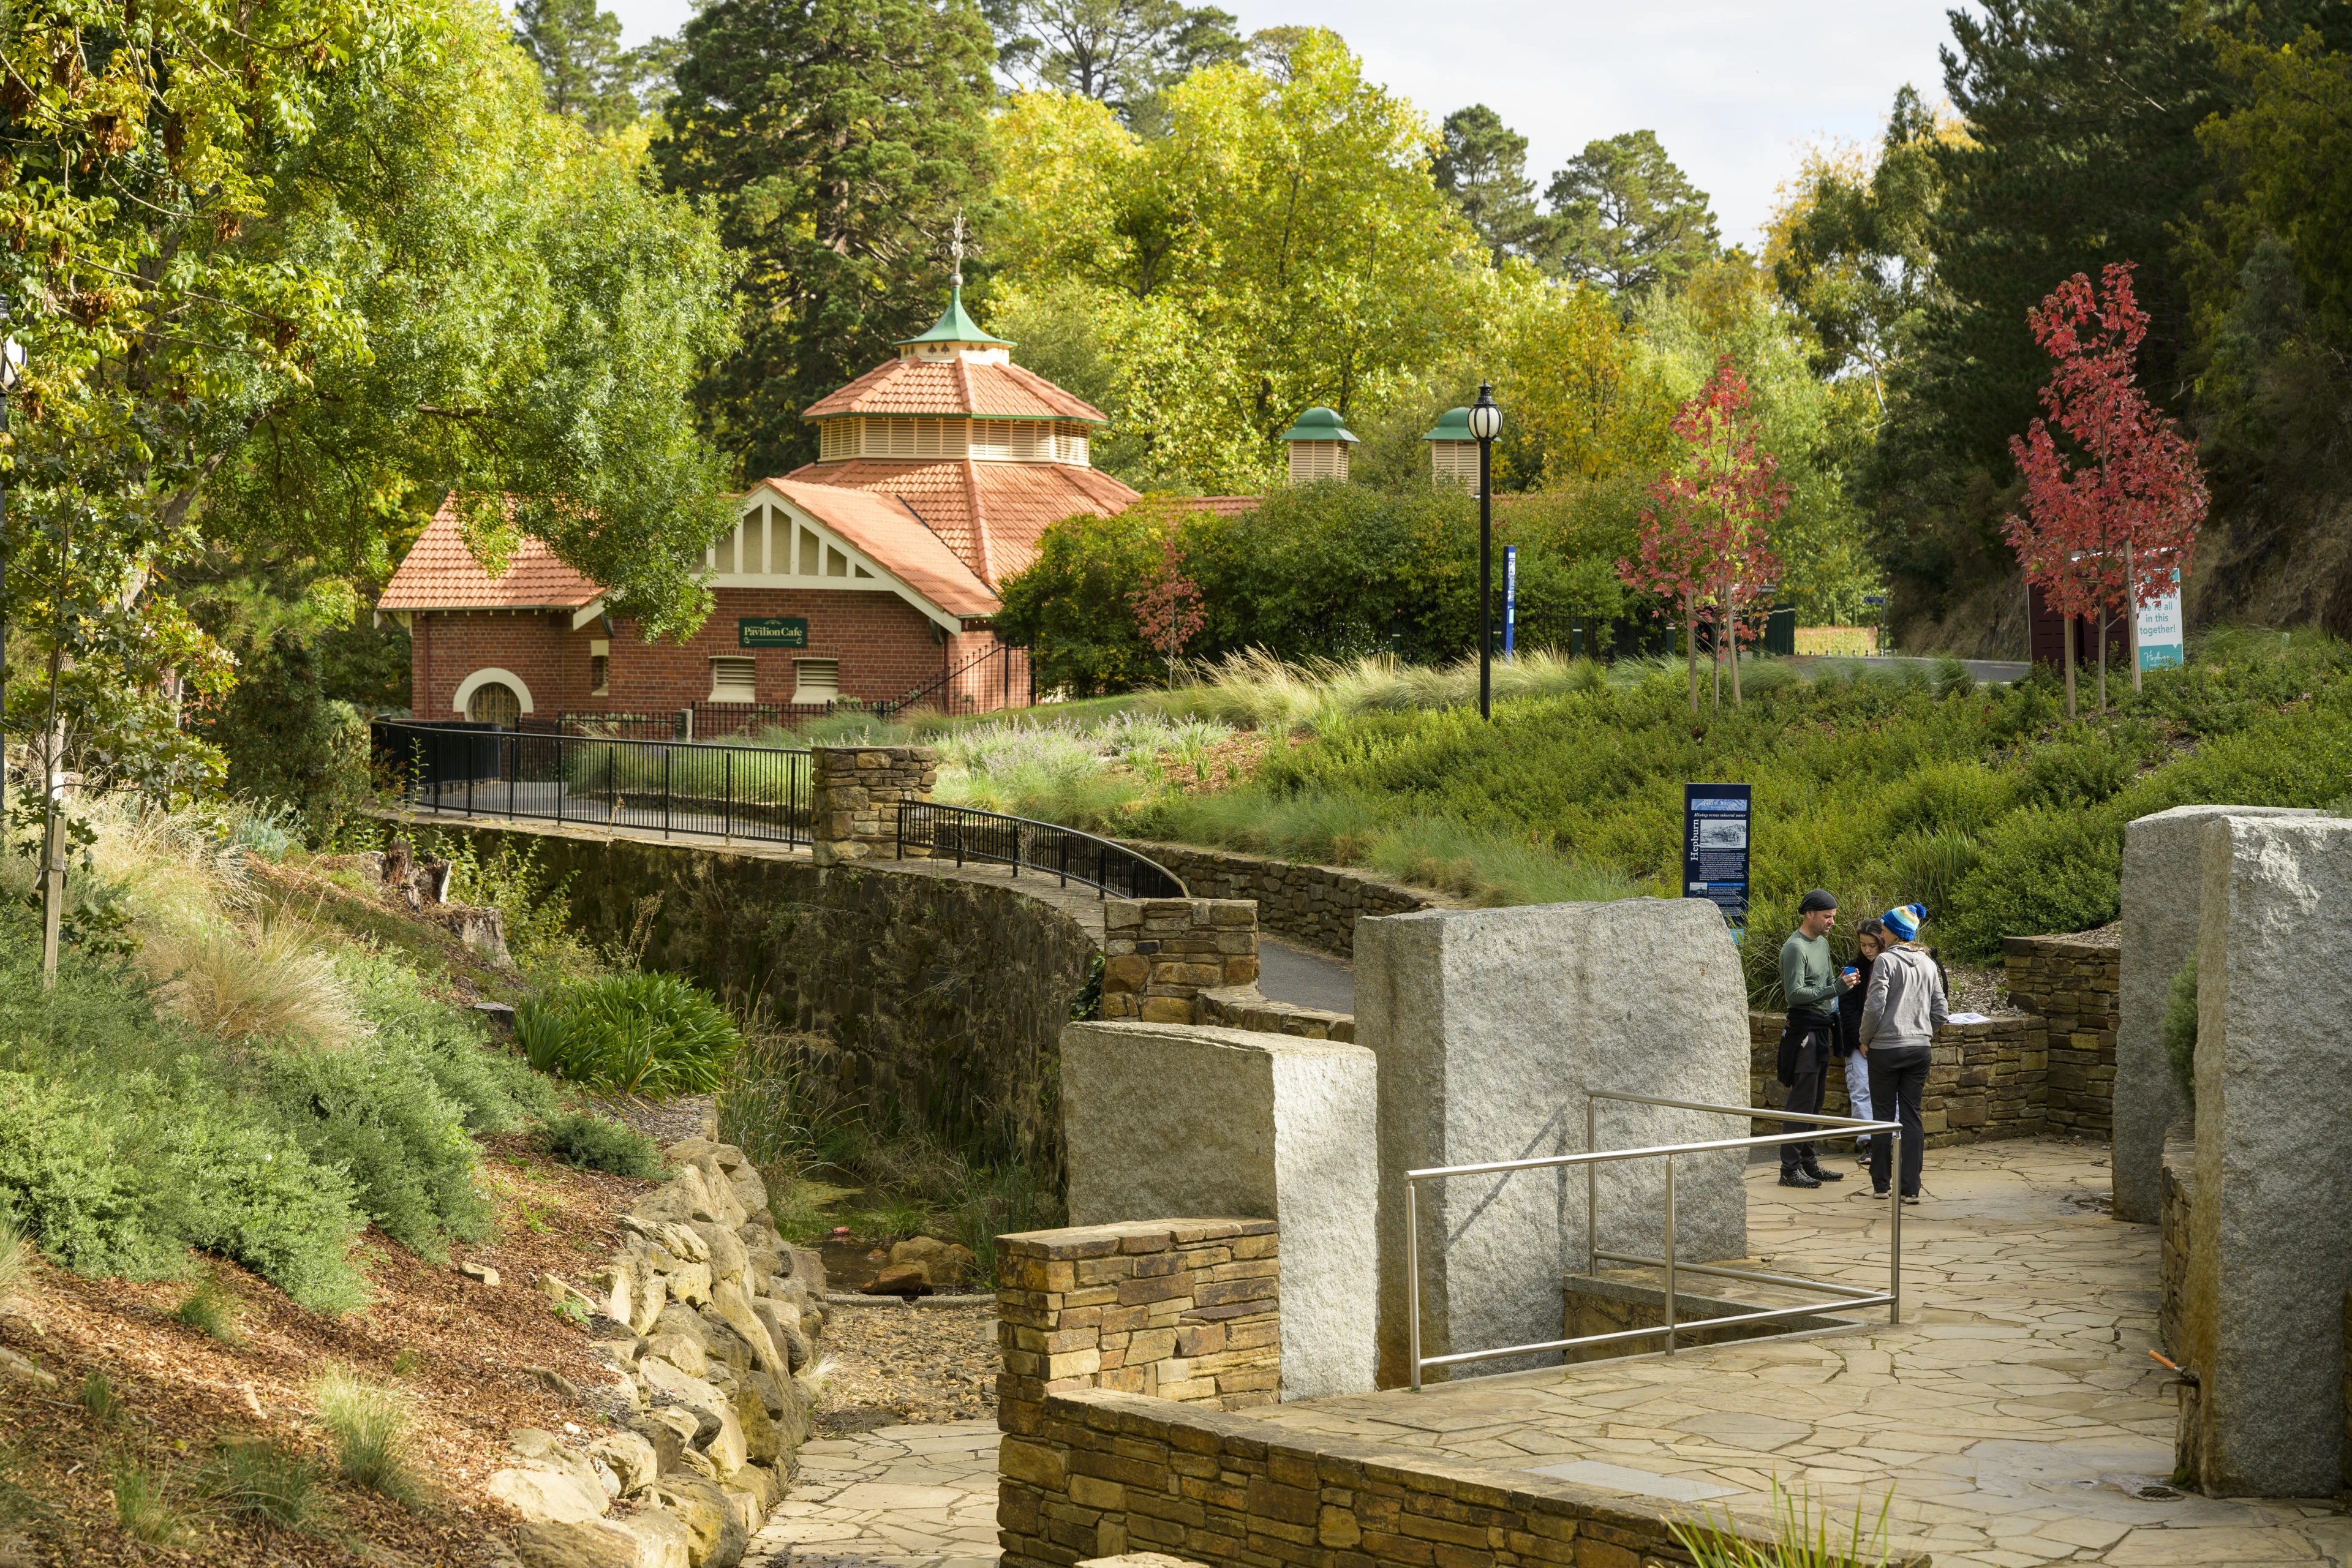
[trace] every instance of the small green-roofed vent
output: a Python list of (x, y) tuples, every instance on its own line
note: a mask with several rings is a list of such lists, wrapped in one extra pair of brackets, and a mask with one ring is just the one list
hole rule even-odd
[(933, 326), (917, 337), (899, 341), (898, 346), (926, 343), (964, 343), (1008, 347), (1014, 346), (1008, 341), (994, 337), (979, 328), (965, 310), (959, 287), (954, 288), (948, 309)]
[(1468, 407), (1455, 407), (1446, 411), (1434, 426), (1425, 433), (1421, 439), (1432, 442), (1470, 442), (1475, 439), (1468, 422), (1469, 411)]
[(1307, 410), (1298, 416), (1293, 427), (1278, 437), (1284, 442), (1340, 442), (1358, 444), (1360, 439), (1346, 427), (1340, 416), (1331, 408), (1318, 405)]

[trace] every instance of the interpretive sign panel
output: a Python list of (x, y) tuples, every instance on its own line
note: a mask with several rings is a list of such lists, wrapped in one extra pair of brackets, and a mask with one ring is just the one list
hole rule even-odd
[(1750, 863), (1752, 786), (1743, 784), (1686, 784), (1684, 874), (1685, 897), (1708, 899), (1718, 906), (1737, 939), (1747, 924)]

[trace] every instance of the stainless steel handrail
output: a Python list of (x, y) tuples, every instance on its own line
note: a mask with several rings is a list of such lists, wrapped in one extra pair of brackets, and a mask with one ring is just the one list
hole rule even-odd
[[(1699, 1320), (1690, 1327), (1707, 1328), (1815, 1315), (1827, 1308), (1852, 1310), (1886, 1304), (1891, 1323), (1900, 1323), (1901, 1202), (1890, 1194), (1889, 1286), (1885, 1292), (1676, 1259), (1675, 1240), (1675, 1156), (1680, 1154), (1814, 1142), (1825, 1127), (1887, 1133), (1893, 1170), (1901, 1169), (1901, 1123), (1808, 1113), (1797, 1118), (1757, 1107), (1738, 1107), (1592, 1089), (1587, 1095), (1587, 1151), (1580, 1153), (1412, 1170), (1404, 1173), (1408, 1335), (1412, 1390), (1419, 1392), (1425, 1369), (1664, 1335), (1665, 1355), (1675, 1354), (1677, 1270), (1822, 1292), (1836, 1299), (1828, 1303), (1774, 1309)], [(1664, 1268), (1664, 1323), (1656, 1326), (1425, 1358), (1421, 1353), (1417, 1185), (1423, 1180), (1580, 1165), (1586, 1169), (1588, 1270), (1595, 1272), (1602, 1260)], [(1597, 1103), (1600, 1100), (1738, 1116), (1751, 1120), (1802, 1120), (1815, 1125), (1812, 1131), (1611, 1151), (1597, 1149)], [(1664, 1244), (1660, 1259), (1598, 1249), (1597, 1167), (1604, 1163), (1657, 1157), (1665, 1159)]]

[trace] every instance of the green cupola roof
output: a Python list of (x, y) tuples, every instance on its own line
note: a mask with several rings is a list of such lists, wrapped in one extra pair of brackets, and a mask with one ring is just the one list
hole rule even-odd
[(1439, 442), (1470, 442), (1475, 439), (1469, 426), (1469, 408), (1456, 407), (1446, 411), (1435, 425), (1421, 437), (1423, 441)]
[(1340, 416), (1331, 408), (1318, 405), (1309, 408), (1298, 416), (1294, 426), (1278, 438), (1285, 442), (1315, 441), (1337, 441), (1359, 445), (1359, 438), (1346, 427)]
[(945, 312), (929, 330), (914, 338), (899, 341), (899, 346), (926, 343), (964, 343), (1008, 347), (1013, 346), (1010, 342), (988, 334), (972, 321), (962, 304), (960, 283), (953, 288), (950, 303)]

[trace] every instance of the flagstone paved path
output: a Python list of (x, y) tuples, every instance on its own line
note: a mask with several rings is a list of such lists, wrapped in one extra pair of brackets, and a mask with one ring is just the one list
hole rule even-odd
[(855, 1436), (814, 1440), (801, 1447), (795, 1482), (747, 1554), (746, 1568), (777, 1568), (845, 1562), (885, 1568), (992, 1568), (1001, 1554), (995, 1535), (998, 1429), (992, 1421), (883, 1427)]
[[(1938, 1568), (2025, 1568), (2062, 1561), (2142, 1568), (2344, 1563), (2352, 1549), (2352, 1522), (2332, 1500), (2233, 1501), (2170, 1493), (2175, 1406), (2154, 1362), (2158, 1234), (2106, 1216), (2111, 1185), (2104, 1146), (2020, 1140), (1929, 1152), (1926, 1202), (1904, 1211), (1906, 1320), (1829, 1336), (1759, 1342), (1467, 1381), (1415, 1395), (1399, 1393), (1281, 1405), (1265, 1419), (1294, 1430), (1345, 1433), (1506, 1469), (1580, 1465), (1569, 1479), (1764, 1516), (1773, 1510), (1772, 1486), (1806, 1489), (1841, 1518), (1875, 1521), (1891, 1487), (1894, 1540), (1931, 1553)], [(1780, 1188), (1770, 1166), (1748, 1171), (1750, 1244), (1771, 1270), (1884, 1289), (1887, 1208), (1856, 1194), (1850, 1179), (1816, 1194)]]
[[(2142, 1568), (2352, 1568), (2352, 1518), (2334, 1500), (2228, 1500), (2159, 1495), (2172, 1465), (2173, 1403), (2153, 1362), (2158, 1261), (2155, 1228), (2113, 1222), (2103, 1146), (2021, 1140), (1930, 1152), (1926, 1203), (1905, 1211), (1906, 1321), (1805, 1340), (1763, 1342), (1443, 1384), (1419, 1396), (1398, 1393), (1281, 1405), (1263, 1418), (1292, 1431), (1345, 1433), (1501, 1469), (1582, 1465), (1571, 1479), (1641, 1496), (1682, 1498), (1757, 1517), (1771, 1512), (1773, 1485), (1806, 1490), (1841, 1520), (1875, 1520), (1891, 1486), (1894, 1544), (1931, 1552), (1938, 1568), (2033, 1568), (2058, 1562)], [(841, 1562), (890, 1568), (991, 1568), (998, 1557), (993, 1525), (996, 1432), (985, 1423), (895, 1427), (806, 1445), (797, 1483), (749, 1558), (759, 1568), (813, 1568)], [(1750, 1245), (1770, 1270), (1873, 1285), (1884, 1279), (1886, 1209), (1852, 1194), (1855, 1179), (1813, 1194), (1778, 1188), (1772, 1166), (1749, 1171)]]

